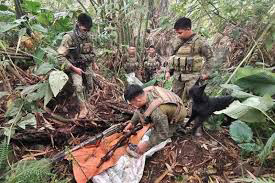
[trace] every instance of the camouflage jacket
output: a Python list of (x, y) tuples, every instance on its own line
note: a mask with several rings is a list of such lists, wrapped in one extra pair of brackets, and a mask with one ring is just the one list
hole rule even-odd
[(148, 55), (145, 57), (143, 65), (144, 65), (144, 68), (149, 70), (154, 69), (160, 69), (160, 68), (162, 64), (160, 55), (157, 52), (156, 55), (153, 57), (151, 57)]
[[(155, 145), (167, 139), (171, 136), (171, 129), (169, 123), (173, 118), (175, 113), (176, 113), (177, 106), (173, 104), (162, 104), (158, 107), (151, 113), (150, 118), (150, 122), (153, 126), (152, 134), (149, 139), (149, 147), (153, 147)], [(157, 98), (153, 96), (153, 93), (149, 92), (147, 95), (147, 101), (148, 101), (145, 107), (142, 108), (138, 111), (143, 114), (149, 106), (150, 105), (152, 101), (156, 99)], [(134, 125), (138, 124), (140, 122), (140, 118), (139, 113), (135, 112), (130, 122)], [(178, 117), (178, 122), (183, 121), (186, 115), (186, 112), (184, 108), (184, 112), (180, 112), (179, 116)]]
[(94, 61), (95, 54), (93, 50), (93, 48), (92, 41), (90, 35), (85, 39), (82, 39), (75, 35), (73, 31), (66, 33), (63, 37), (62, 41), (57, 51), (58, 53), (58, 59), (60, 63), (61, 67), (68, 71), (71, 65), (73, 65), (77, 67), (82, 67), (80, 68), (86, 67), (92, 62)]
[(128, 73), (135, 72), (140, 69), (140, 57), (138, 53), (136, 53), (135, 57), (130, 57), (128, 53), (122, 57), (122, 60), (123, 66), (127, 74)]
[(173, 59), (177, 56), (180, 51), (181, 47), (187, 47), (187, 49), (189, 44), (191, 50), (189, 54), (190, 55), (186, 55), (187, 59), (189, 57), (194, 57), (194, 55), (198, 55), (199, 57), (203, 58), (202, 65), (200, 71), (195, 71), (187, 73), (185, 73), (180, 70), (176, 69), (174, 75), (175, 79), (178, 79), (181, 74), (183, 74), (183, 77), (188, 78), (188, 75), (197, 74), (205, 74), (209, 75), (211, 67), (210, 66), (213, 62), (213, 52), (211, 48), (207, 42), (204, 38), (196, 34), (193, 34), (192, 37), (185, 41), (178, 38), (172, 43), (173, 51), (174, 52), (169, 54), (173, 55), (169, 61), (169, 66), (168, 64), (169, 69), (174, 68), (173, 63)]

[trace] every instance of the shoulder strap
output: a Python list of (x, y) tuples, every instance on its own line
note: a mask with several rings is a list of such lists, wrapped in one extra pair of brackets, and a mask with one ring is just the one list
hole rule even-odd
[(183, 105), (181, 99), (175, 94), (171, 92), (171, 95), (170, 93), (168, 94), (164, 92), (166, 91), (162, 88), (153, 86), (146, 91), (151, 91), (156, 92), (159, 97), (151, 102), (149, 106), (144, 113), (144, 117), (146, 118), (146, 117), (150, 116), (153, 111), (162, 104), (166, 104), (169, 103), (179, 105)]
[(192, 34), (190, 38), (186, 40), (181, 42), (182, 43), (178, 45), (174, 51), (172, 55), (175, 55), (180, 48), (181, 47), (187, 42), (193, 38), (196, 34), (193, 34), (193, 36)]

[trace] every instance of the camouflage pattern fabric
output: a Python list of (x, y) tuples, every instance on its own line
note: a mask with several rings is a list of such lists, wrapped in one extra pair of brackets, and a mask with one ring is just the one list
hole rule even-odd
[(154, 78), (156, 76), (157, 72), (161, 67), (161, 60), (160, 55), (156, 53), (156, 54), (153, 58), (148, 55), (147, 56), (144, 60), (144, 78), (145, 82), (147, 82)]
[(75, 73), (70, 70), (71, 65), (75, 65), (74, 61), (70, 55), (72, 50), (76, 49), (77, 45), (78, 43), (79, 45), (79, 53), (75, 53), (78, 55), (76, 55), (77, 59), (81, 60), (76, 67), (78, 67), (85, 71), (85, 77), (87, 81), (87, 87), (92, 89), (93, 85), (93, 77), (92, 79), (93, 74), (92, 65), (94, 61), (95, 54), (94, 54), (90, 36), (84, 39), (77, 37), (72, 36), (72, 32), (70, 32), (64, 35), (61, 43), (57, 51), (58, 53), (58, 59), (62, 69), (70, 75), (73, 82), (73, 86), (74, 86), (77, 97), (80, 102), (84, 102), (85, 98), (84, 99), (84, 94), (83, 77)]
[[(181, 45), (181, 46), (178, 50), (182, 47), (187, 46), (185, 45), (190, 45), (191, 49), (192, 49), (191, 54), (186, 56), (194, 57), (194, 55), (197, 55), (204, 58), (200, 71), (196, 68), (195, 71), (188, 72), (184, 72), (180, 70), (175, 69), (174, 75), (174, 79), (173, 83), (172, 90), (175, 93), (183, 99), (183, 102), (187, 102), (186, 101), (188, 97), (188, 91), (190, 88), (195, 82), (201, 74), (204, 74), (209, 75), (210, 73), (210, 65), (213, 61), (213, 53), (211, 48), (208, 44), (206, 40), (199, 36), (195, 34), (187, 41), (183, 43), (183, 40), (179, 39), (179, 38), (174, 41), (173, 44), (173, 52), (175, 52), (177, 48)], [(168, 68), (173, 68), (172, 61), (175, 56), (172, 56), (169, 62)], [(177, 55), (177, 51), (175, 54)]]
[[(177, 108), (178, 107), (174, 104), (162, 104), (152, 112), (150, 116), (150, 122), (151, 122), (153, 126), (151, 135), (148, 142), (150, 148), (158, 144), (172, 136), (175, 131), (180, 123), (181, 122), (183, 122), (185, 117), (186, 117), (186, 110), (184, 106), (182, 107), (176, 122), (172, 124), (169, 123), (173, 118)], [(144, 113), (151, 102), (155, 99), (151, 91), (147, 94), (148, 105), (140, 110), (141, 113)], [(135, 125), (139, 123), (140, 122), (140, 118), (138, 114), (138, 113), (135, 112), (131, 120), (132, 124)]]

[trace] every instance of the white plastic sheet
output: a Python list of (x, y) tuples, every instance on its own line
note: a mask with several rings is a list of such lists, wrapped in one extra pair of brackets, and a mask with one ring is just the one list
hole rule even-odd
[[(150, 157), (151, 156), (156, 152), (164, 148), (167, 143), (171, 142), (171, 139), (167, 139), (167, 140), (155, 146), (138, 158), (134, 158), (126, 154), (120, 158), (115, 166), (98, 175), (93, 177), (92, 181), (94, 182), (92, 183), (138, 183), (141, 179), (142, 178), (145, 164), (146, 157)], [(143, 141), (147, 141), (150, 135), (150, 129), (144, 136), (142, 140)]]
[(126, 78), (127, 81), (129, 85), (133, 84), (137, 84), (141, 86), (143, 86), (143, 84), (136, 76), (135, 78), (135, 73), (131, 72), (133, 73), (125, 74)]

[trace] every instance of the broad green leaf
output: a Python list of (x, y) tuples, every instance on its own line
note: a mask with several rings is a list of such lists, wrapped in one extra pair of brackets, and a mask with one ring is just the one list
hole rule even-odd
[(46, 74), (55, 67), (53, 66), (55, 65), (53, 65), (49, 63), (45, 62), (46, 63), (41, 64), (38, 68), (35, 73), (38, 75), (42, 75)]
[(2, 92), (0, 92), (0, 99), (3, 97), (8, 95), (9, 93), (4, 91)]
[(0, 27), (0, 33), (3, 33), (12, 29), (20, 25), (19, 23), (11, 23), (13, 24), (9, 23), (7, 23), (3, 25)]
[(272, 134), (272, 135), (268, 140), (265, 146), (264, 147), (264, 148), (259, 155), (258, 155), (262, 163), (263, 162), (264, 162), (268, 156), (269, 156), (272, 151), (273, 147), (275, 147), (275, 133)]
[(4, 135), (10, 138), (15, 134), (15, 128), (5, 127), (4, 128)]
[(22, 28), (22, 30), (21, 28), (18, 34), (20, 35), (18, 36), (22, 36), (26, 34), (26, 28)]
[(251, 129), (248, 125), (241, 121), (238, 120), (234, 122), (230, 125), (230, 135), (233, 140), (239, 143), (247, 143), (252, 141), (253, 133)]
[(39, 2), (35, 1), (24, 0), (22, 6), (22, 8), (28, 12), (35, 13), (33, 14), (38, 13), (39, 9), (40, 11), (41, 4)]
[(43, 62), (45, 60), (43, 59), (46, 53), (43, 49), (39, 47), (38, 50), (37, 48), (34, 54), (34, 58), (35, 62), (39, 64)]
[(50, 86), (47, 82), (47, 85), (45, 91), (44, 103), (44, 107), (46, 107), (46, 106), (53, 97), (53, 94), (51, 88), (50, 90)]
[(58, 94), (62, 89), (68, 80), (68, 76), (62, 71), (54, 71), (50, 73), (49, 80), (50, 87), (52, 91), (54, 96), (56, 97)]
[(239, 86), (232, 84), (222, 84), (221, 87), (227, 89), (232, 90), (231, 96), (242, 99), (246, 99), (245, 98), (256, 96), (255, 95), (242, 91), (242, 90)]
[(232, 103), (225, 109), (220, 111), (216, 111), (215, 114), (221, 114), (223, 113), (235, 119), (239, 119), (246, 122), (262, 122), (266, 121), (265, 113), (264, 115), (263, 112), (265, 112), (270, 109), (271, 109), (274, 104), (271, 98), (269, 97), (250, 97), (243, 102), (241, 103), (242, 102), (236, 100)]
[(17, 125), (23, 129), (25, 129), (27, 124), (28, 125), (29, 125), (35, 128), (36, 128), (36, 119), (34, 115), (30, 113), (28, 113), (27, 116), (26, 116), (22, 118), (21, 119), (21, 120)]
[(36, 83), (38, 84), (31, 85), (24, 88), (21, 93), (22, 96), (29, 94), (33, 92), (39, 88), (44, 84), (42, 83)]
[(20, 111), (16, 116), (7, 122), (5, 123), (8, 124), (13, 124), (14, 127), (17, 123), (18, 122), (19, 122), (22, 116), (22, 112)]
[(262, 147), (254, 143), (241, 143), (243, 144), (238, 144), (238, 146), (242, 148), (244, 150), (248, 152), (256, 152), (260, 151)]
[(269, 71), (261, 69), (257, 69), (248, 67), (246, 68), (240, 68), (237, 72), (235, 76), (232, 80), (233, 83), (237, 85), (246, 90), (252, 91), (255, 94), (262, 95), (260, 96), (269, 95), (271, 96), (275, 94), (275, 74)]
[(32, 29), (33, 29), (39, 32), (48, 33), (48, 30), (39, 24), (34, 24), (33, 26), (32, 24)]
[(19, 113), (21, 110), (24, 103), (24, 100), (20, 98), (21, 99), (15, 99), (17, 100), (13, 101), (12, 102), (9, 106), (8, 104), (8, 108), (5, 114), (5, 117), (12, 117)]

